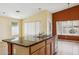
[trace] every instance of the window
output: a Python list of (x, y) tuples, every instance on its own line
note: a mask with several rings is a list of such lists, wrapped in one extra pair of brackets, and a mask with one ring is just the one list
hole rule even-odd
[(55, 24), (57, 24), (57, 34), (60, 35), (79, 35), (79, 20), (74, 20), (76, 21), (59, 21)]
[(47, 35), (52, 35), (52, 22), (50, 18), (48, 16), (47, 21)]
[(12, 22), (12, 31), (11, 29), (12, 33), (12, 36), (13, 38), (18, 37), (19, 33), (19, 24), (18, 26), (17, 22)]
[(40, 22), (28, 22), (30, 23), (25, 23), (24, 26), (24, 35), (28, 37), (30, 36), (31, 37), (38, 35), (40, 31)]

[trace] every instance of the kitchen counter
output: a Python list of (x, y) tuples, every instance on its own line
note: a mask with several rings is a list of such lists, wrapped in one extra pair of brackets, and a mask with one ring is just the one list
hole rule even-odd
[[(6, 39), (6, 40), (1, 40), (8, 43), (8, 54), (13, 54), (13, 48), (14, 46), (17, 46), (18, 48), (23, 47), (22, 49), (29, 48), (30, 49), (30, 51), (28, 50), (29, 52), (28, 53), (26, 52), (28, 55), (30, 55), (34, 53), (34, 51), (31, 53), (32, 48), (34, 50), (33, 48), (34, 48), (33, 46), (35, 46), (35, 48), (38, 47), (37, 50), (40, 49), (40, 48), (45, 46), (45, 48), (44, 49), (46, 49), (46, 45), (47, 43), (46, 42), (47, 40), (52, 39), (52, 41), (49, 42), (51, 42), (55, 40), (51, 38), (54, 38), (55, 37), (49, 36), (49, 37), (44, 37), (44, 38), (31, 37), (30, 36), (25, 38), (25, 37), (22, 37), (22, 38), (16, 38), (16, 39)], [(46, 54), (46, 50), (44, 54)], [(42, 43), (41, 45), (40, 43)], [(36, 46), (37, 44), (38, 46)], [(39, 48), (38, 46), (40, 46)], [(19, 54), (19, 53), (16, 53)], [(43, 45), (43, 46), (42, 45)], [(16, 49), (16, 48), (15, 48)], [(27, 49), (26, 50), (27, 50)], [(51, 49), (50, 49), (51, 50)], [(18, 50), (17, 50), (18, 51)], [(36, 50), (35, 50), (36, 51)], [(24, 54), (25, 54), (25, 53)]]
[[(32, 46), (36, 44), (46, 40), (53, 37), (51, 37), (50, 35), (50, 37), (40, 38), (33, 37), (31, 38), (32, 37), (25, 38), (25, 37), (13, 39), (8, 39), (2, 40), (2, 41), (14, 44), (26, 47)], [(31, 41), (31, 39), (32, 39), (32, 40)]]

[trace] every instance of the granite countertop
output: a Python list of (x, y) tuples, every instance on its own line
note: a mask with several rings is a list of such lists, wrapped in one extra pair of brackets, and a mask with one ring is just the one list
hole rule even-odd
[(1, 41), (4, 41), (5, 42), (14, 44), (26, 47), (32, 46), (36, 44), (46, 40), (52, 37), (49, 37), (51, 36), (43, 38), (30, 37), (24, 38), (26, 37), (12, 39), (6, 39)]

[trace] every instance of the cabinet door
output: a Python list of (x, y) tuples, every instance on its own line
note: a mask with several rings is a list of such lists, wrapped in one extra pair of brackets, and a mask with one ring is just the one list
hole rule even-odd
[(42, 47), (39, 51), (40, 56), (41, 55), (45, 55), (45, 47)]
[(38, 50), (31, 55), (39, 55), (39, 50)]
[(50, 44), (47, 44), (46, 49), (46, 55), (50, 55)]
[(45, 47), (43, 47), (41, 48), (32, 54), (33, 55), (45, 55)]

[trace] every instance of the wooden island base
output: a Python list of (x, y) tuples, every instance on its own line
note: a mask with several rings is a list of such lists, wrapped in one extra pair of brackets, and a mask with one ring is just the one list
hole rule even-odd
[(8, 43), (8, 55), (53, 55), (55, 52), (55, 37), (50, 37), (50, 38), (37, 42), (28, 46), (24, 46), (23, 44), (17, 44), (14, 42), (10, 42), (9, 40), (9, 43), (7, 39), (6, 42), (4, 39), (3, 41)]

